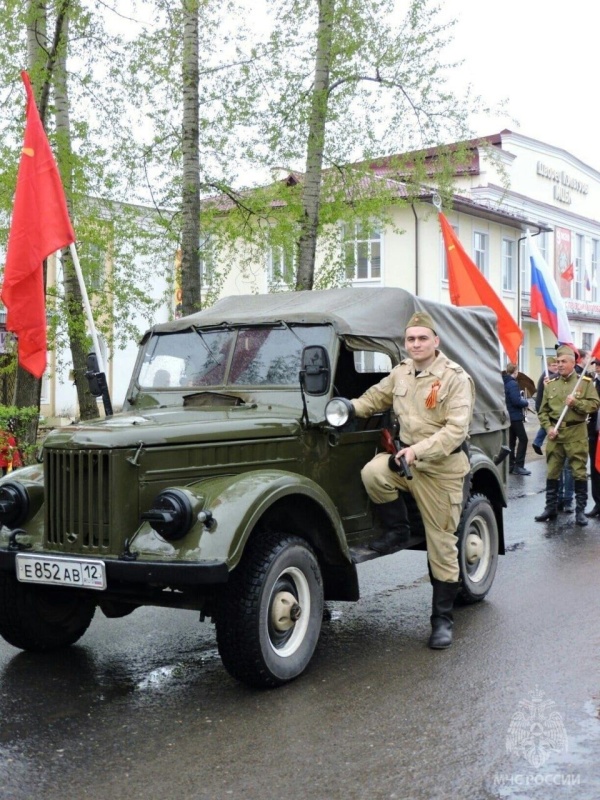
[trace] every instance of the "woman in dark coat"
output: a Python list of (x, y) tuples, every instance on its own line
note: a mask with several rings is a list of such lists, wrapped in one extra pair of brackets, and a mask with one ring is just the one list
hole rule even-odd
[[(524, 423), (524, 410), (528, 405), (528, 401), (522, 396), (517, 382), (518, 368), (516, 364), (510, 362), (502, 375), (504, 383), (506, 402), (510, 420), (509, 447), (510, 445), (509, 470), (512, 474), (521, 475), (531, 475), (530, 471), (525, 468), (524, 464), (528, 441)], [(515, 455), (515, 447), (518, 440), (518, 444)]]

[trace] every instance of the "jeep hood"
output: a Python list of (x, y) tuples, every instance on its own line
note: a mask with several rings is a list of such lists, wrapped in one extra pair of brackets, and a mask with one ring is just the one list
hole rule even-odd
[(244, 439), (261, 439), (279, 436), (297, 436), (301, 429), (298, 410), (283, 406), (251, 406), (231, 408), (162, 408), (145, 410), (141, 413), (125, 413), (101, 420), (74, 425), (52, 431), (45, 440), (44, 446), (64, 448), (120, 448), (140, 445), (154, 446), (189, 443), (201, 441), (232, 441)]

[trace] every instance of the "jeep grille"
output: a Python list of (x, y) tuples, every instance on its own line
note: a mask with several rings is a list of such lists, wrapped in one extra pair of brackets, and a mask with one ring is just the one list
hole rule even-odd
[(108, 548), (111, 516), (111, 467), (109, 453), (100, 450), (66, 451), (45, 449), (46, 522), (45, 529), (48, 544), (62, 548), (98, 552)]

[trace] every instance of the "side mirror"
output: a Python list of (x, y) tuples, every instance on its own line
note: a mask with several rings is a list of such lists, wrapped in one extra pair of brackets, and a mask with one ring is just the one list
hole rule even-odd
[(318, 345), (312, 345), (304, 348), (302, 352), (301, 362), (300, 381), (306, 393), (310, 395), (322, 395), (326, 394), (329, 388), (331, 370), (328, 353), (325, 347)]
[(107, 387), (106, 380), (104, 373), (100, 373), (96, 354), (94, 352), (90, 352), (87, 357), (87, 369), (85, 375), (88, 381), (90, 392), (94, 397), (101, 397)]

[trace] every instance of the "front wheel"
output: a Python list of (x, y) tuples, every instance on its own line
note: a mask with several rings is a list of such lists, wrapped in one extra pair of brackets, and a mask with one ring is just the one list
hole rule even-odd
[(459, 599), (468, 604), (482, 601), (491, 588), (497, 568), (499, 539), (497, 522), (492, 505), (486, 496), (479, 494), (470, 497), (463, 511), (458, 531), (459, 566), (461, 581)]
[(216, 615), (216, 629), (218, 649), (225, 668), (235, 679), (252, 686), (264, 688), (279, 686), (299, 676), (308, 666), (319, 638), (323, 611), (323, 583), (318, 561), (310, 545), (298, 536), (269, 533), (257, 535), (248, 545), (242, 561), (232, 573)]
[(74, 644), (85, 632), (91, 623), (96, 607), (93, 601), (61, 588), (51, 588), (21, 583), (11, 574), (0, 574), (0, 634), (9, 644), (24, 650), (38, 652), (53, 650)]

